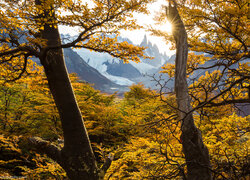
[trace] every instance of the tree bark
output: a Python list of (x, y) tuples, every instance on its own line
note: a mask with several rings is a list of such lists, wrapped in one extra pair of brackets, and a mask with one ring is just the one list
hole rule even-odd
[(186, 71), (188, 52), (187, 33), (183, 22), (180, 17), (177, 9), (177, 5), (175, 1), (173, 1), (173, 5), (169, 0), (169, 5), (166, 9), (167, 19), (172, 23), (173, 29), (173, 34), (176, 44), (176, 50), (175, 73), (175, 89), (178, 107), (178, 116), (181, 121), (181, 128), (182, 132), (181, 136), (181, 140), (187, 166), (187, 180), (212, 180), (212, 174), (210, 170), (210, 162), (209, 153), (207, 147), (203, 143), (201, 134), (199, 129), (195, 126), (193, 116), (191, 112), (192, 108), (190, 104), (190, 98), (188, 92), (188, 86), (186, 78)]
[[(59, 151), (54, 159), (56, 161), (61, 165), (66, 172), (68, 177), (72, 180), (93, 180), (100, 179), (102, 175), (97, 166), (95, 158), (86, 129), (84, 125), (83, 119), (76, 100), (71, 84), (65, 64), (63, 53), (63, 50), (60, 48), (50, 48), (52, 47), (56, 47), (61, 45), (61, 41), (59, 32), (56, 24), (45, 24), (44, 29), (41, 33), (41, 38), (47, 40), (47, 45), (41, 49), (40, 57), (40, 61), (44, 68), (45, 72), (48, 82), (49, 88), (51, 92), (59, 112), (60, 117), (63, 131), (64, 139), (64, 147)], [(39, 142), (37, 138), (36, 141), (30, 141), (37, 146), (40, 146), (45, 144), (43, 141)], [(50, 154), (48, 148), (53, 146), (43, 146), (44, 150), (40, 149), (47, 154)], [(49, 16), (49, 11), (45, 9), (43, 16)], [(36, 0), (37, 5), (42, 2), (40, 0)]]
[[(78, 107), (74, 93), (68, 75), (65, 65), (63, 53), (62, 49), (52, 49), (45, 52), (46, 54), (40, 58), (41, 64), (43, 65), (48, 82), (50, 90), (52, 94), (59, 112), (60, 117), (63, 131), (64, 139), (64, 146), (61, 152), (61, 156), (62, 160), (60, 165), (62, 166), (67, 173), (68, 177), (73, 180), (86, 179), (98, 179), (98, 169), (96, 163), (94, 154), (92, 150), (87, 132), (83, 122), (82, 116)], [(57, 28), (51, 27), (45, 24), (45, 28), (42, 34), (43, 39), (47, 40), (48, 49), (51, 46), (57, 46), (61, 44), (60, 36)]]

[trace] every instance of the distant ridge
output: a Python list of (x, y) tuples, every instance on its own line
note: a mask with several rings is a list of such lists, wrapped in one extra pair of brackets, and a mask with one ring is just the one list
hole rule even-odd
[(103, 92), (112, 93), (118, 90), (120, 91), (124, 91), (126, 88), (126, 86), (124, 86), (118, 85), (111, 81), (100, 73), (95, 69), (87, 64), (79, 55), (70, 48), (66, 48), (68, 49), (64, 49), (64, 53), (66, 65), (69, 73), (77, 73), (77, 74), (81, 80), (83, 80), (91, 84), (97, 89), (101, 90)]

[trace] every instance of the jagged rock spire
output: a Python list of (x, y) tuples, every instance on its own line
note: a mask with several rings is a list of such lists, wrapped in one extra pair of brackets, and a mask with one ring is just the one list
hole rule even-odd
[(140, 46), (144, 46), (147, 47), (148, 46), (148, 42), (147, 35), (145, 34), (143, 39), (140, 45)]

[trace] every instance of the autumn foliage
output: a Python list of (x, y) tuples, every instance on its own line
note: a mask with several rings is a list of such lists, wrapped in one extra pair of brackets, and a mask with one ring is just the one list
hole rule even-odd
[[(132, 179), (177, 179), (182, 176), (186, 171), (186, 166), (184, 157), (182, 151), (180, 139), (180, 123), (176, 117), (176, 110), (166, 105), (166, 103), (176, 104), (173, 95), (169, 95), (163, 98), (155, 91), (146, 88), (142, 85), (135, 85), (131, 87), (129, 92), (125, 93), (124, 98), (118, 98), (114, 95), (105, 95), (94, 89), (89, 85), (78, 81), (77, 75), (72, 74), (71, 78), (76, 94), (79, 106), (83, 114), (92, 144), (99, 163), (103, 162), (105, 157), (111, 152), (114, 156), (114, 160), (104, 179), (121, 179), (125, 178)], [(58, 145), (62, 145), (63, 138), (58, 115), (48, 89), (46, 81), (41, 73), (41, 68), (33, 63), (31, 67), (36, 67), (33, 75), (16, 82), (2, 84), (0, 94), (1, 92), (1, 134), (0, 138), (1, 152), (1, 176), (25, 176), (31, 178), (38, 178), (53, 179), (66, 177), (65, 173), (61, 167), (46, 156), (37, 154), (24, 144), (22, 143), (22, 139), (29, 136), (37, 135)], [(207, 113), (212, 115), (201, 118), (198, 112), (194, 115), (197, 126), (202, 130), (205, 144), (209, 147), (210, 152), (213, 172), (216, 179), (221, 179), (225, 178), (232, 179), (244, 178), (248, 176), (249, 154), (249, 133), (248, 129), (249, 125), (249, 117), (240, 117), (235, 114), (230, 106), (225, 106), (223, 112), (217, 108), (206, 108)]]
[[(46, 143), (54, 145), (61, 149), (64, 143), (64, 134), (58, 110), (55, 103), (42, 67), (33, 62), (31, 57), (36, 57), (42, 59), (56, 49), (65, 48), (86, 48), (94, 51), (108, 53), (127, 62), (131, 60), (139, 62), (139, 57), (149, 58), (143, 54), (144, 47), (139, 47), (123, 42), (118, 42), (117, 36), (120, 29), (127, 30), (132, 30), (140, 28), (133, 18), (133, 12), (147, 13), (146, 4), (150, 2), (146, 0), (132, 1), (93, 1), (93, 7), (89, 4), (71, 0), (21, 1), (13, 1), (5, 0), (0, 2), (0, 133), (0, 178), (20, 177), (26, 179), (67, 179), (65, 170), (57, 163), (44, 154), (39, 154), (27, 141), (28, 137), (39, 136)], [(189, 49), (187, 68), (188, 87), (193, 117), (195, 124), (201, 131), (204, 143), (209, 149), (211, 167), (207, 167), (212, 172), (214, 179), (249, 179), (250, 175), (249, 170), (250, 161), (249, 154), (250, 138), (249, 129), (250, 116), (238, 116), (239, 104), (249, 104), (249, 28), (248, 1), (222, 1), (176, 0), (175, 2), (186, 29)], [(160, 87), (159, 91), (149, 89), (140, 84), (131, 86), (129, 91), (122, 98), (117, 96), (104, 94), (93, 88), (90, 84), (80, 81), (76, 74), (71, 74), (70, 78), (81, 113), (87, 130), (98, 167), (102, 166), (108, 156), (114, 158), (103, 179), (186, 179), (187, 165), (182, 149), (181, 128), (181, 120), (177, 116), (178, 111), (175, 92), (165, 91), (163, 86), (155, 79)], [(67, 43), (48, 48), (46, 40), (40, 35), (46, 31), (44, 27), (57, 29), (58, 25), (74, 26), (79, 28), (79, 35), (73, 40)], [(171, 82), (175, 75), (175, 64), (165, 64), (161, 73), (167, 73)], [(175, 46), (173, 36), (152, 28), (151, 30), (155, 35), (162, 36)], [(157, 19), (161, 21), (166, 17), (165, 11)]]

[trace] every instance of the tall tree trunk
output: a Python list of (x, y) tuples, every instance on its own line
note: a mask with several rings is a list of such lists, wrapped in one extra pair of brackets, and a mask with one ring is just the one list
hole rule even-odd
[[(61, 152), (61, 159), (60, 163), (67, 173), (68, 177), (73, 180), (88, 179), (98, 179), (98, 171), (93, 151), (92, 150), (87, 132), (83, 122), (82, 116), (78, 106), (76, 100), (68, 75), (65, 65), (63, 53), (62, 49), (56, 49), (47, 51), (45, 56), (41, 57), (41, 63), (43, 66), (48, 80), (49, 88), (52, 94), (59, 112), (63, 131), (64, 139), (64, 146)], [(60, 36), (57, 28), (45, 26), (42, 37), (48, 41), (48, 47), (53, 46), (57, 46), (61, 44)]]
[(187, 165), (187, 180), (212, 180), (212, 174), (210, 170), (210, 162), (209, 153), (207, 147), (203, 143), (201, 134), (199, 129), (195, 126), (193, 116), (191, 112), (192, 108), (190, 104), (190, 98), (188, 92), (188, 86), (186, 78), (186, 68), (187, 64), (188, 50), (187, 35), (185, 27), (179, 15), (176, 5), (175, 1), (173, 1), (173, 5), (170, 1), (169, 5), (166, 10), (168, 20), (172, 23), (173, 27), (173, 34), (176, 44), (176, 50), (175, 73), (175, 89), (178, 107), (178, 116), (182, 123), (181, 126), (182, 133), (181, 136), (181, 140), (186, 161)]
[[(47, 41), (47, 45), (41, 50), (40, 60), (42, 65), (43, 65), (48, 82), (49, 87), (59, 112), (64, 136), (64, 147), (60, 150), (51, 145), (46, 145), (45, 141), (40, 141), (36, 138), (31, 140), (37, 147), (58, 162), (66, 172), (68, 177), (72, 180), (95, 180), (100, 178), (100, 172), (97, 166), (94, 154), (91, 147), (90, 142), (83, 120), (81, 113), (77, 104), (76, 100), (66, 68), (64, 60), (63, 51), (61, 48), (50, 48), (53, 47), (60, 46), (61, 44), (60, 34), (56, 25), (51, 26), (51, 24), (45, 24), (44, 29), (41, 33), (41, 37)], [(49, 16), (49, 11), (45, 10), (43, 16)], [(41, 0), (36, 0), (36, 4), (40, 4)]]

